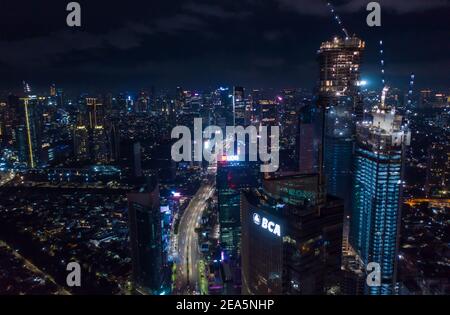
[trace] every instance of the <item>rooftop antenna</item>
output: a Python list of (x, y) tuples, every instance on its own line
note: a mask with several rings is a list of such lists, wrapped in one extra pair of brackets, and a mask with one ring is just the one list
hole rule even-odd
[(334, 18), (338, 24), (341, 28), (343, 33), (345, 34), (346, 38), (348, 38), (350, 37), (345, 27), (344, 26), (342, 21), (338, 14), (337, 14), (335, 9), (331, 3), (332, 2), (328, 2), (327, 5), (329, 8), (331, 13), (334, 17)]

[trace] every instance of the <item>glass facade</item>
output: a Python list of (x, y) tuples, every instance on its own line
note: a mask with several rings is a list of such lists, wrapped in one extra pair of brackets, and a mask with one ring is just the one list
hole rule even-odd
[(255, 163), (239, 161), (222, 161), (218, 162), (217, 181), (219, 213), (220, 231), (220, 240), (223, 248), (231, 255), (239, 252), (241, 232), (240, 205), (240, 193), (241, 189), (246, 188), (257, 187), (259, 173), (259, 169)]
[(402, 159), (401, 148), (383, 152), (375, 152), (368, 148), (360, 145), (356, 148), (353, 202), (353, 210), (351, 222), (350, 242), (365, 265), (371, 262), (379, 263), (381, 268), (381, 286), (367, 288), (367, 294), (392, 294), (394, 288), (398, 230), (400, 211), (400, 198)]

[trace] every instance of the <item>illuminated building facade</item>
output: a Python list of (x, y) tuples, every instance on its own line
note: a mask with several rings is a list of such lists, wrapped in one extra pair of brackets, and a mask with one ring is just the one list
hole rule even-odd
[(337, 273), (340, 268), (340, 263), (342, 240), (342, 225), (343, 207), (342, 200), (329, 196), (325, 198), (319, 189), (319, 177), (316, 173), (309, 175), (293, 175), (263, 180), (263, 190), (249, 189), (242, 192), (241, 210), (242, 222), (242, 294), (324, 294), (332, 275)]
[(427, 196), (439, 196), (444, 197), (450, 194), (450, 144), (445, 142), (433, 142), (428, 149), (426, 178), (425, 189)]
[(345, 95), (347, 96), (357, 94), (360, 80), (360, 69), (362, 54), (365, 47), (365, 42), (356, 37), (351, 37), (345, 38), (335, 37), (332, 41), (328, 41), (321, 44), (318, 54), (320, 70), (319, 85), (318, 89), (319, 97), (318, 103), (319, 107), (324, 108), (336, 103), (338, 98)]
[(400, 221), (400, 210), (403, 174), (403, 163), (405, 147), (410, 141), (410, 132), (402, 124), (402, 117), (396, 114), (394, 109), (387, 109), (384, 103), (386, 87), (383, 91), (382, 103), (373, 113), (373, 120), (369, 122), (363, 122), (357, 125), (357, 141), (354, 164), (353, 205), (350, 227), (350, 244), (364, 266), (372, 262), (380, 264), (381, 270), (381, 286), (366, 287), (366, 294), (393, 294), (395, 289), (398, 246), (398, 237)]
[(41, 99), (35, 96), (30, 96), (22, 99), (23, 103), (23, 107), (20, 108), (20, 113), (19, 115), (21, 123), (17, 126), (16, 131), (17, 142), (19, 157), (19, 161), (26, 163), (29, 168), (34, 168), (40, 165), (42, 148), (41, 130), (42, 124)]
[(74, 153), (77, 160), (78, 161), (84, 161), (89, 160), (90, 154), (89, 148), (90, 150), (89, 143), (89, 132), (85, 125), (79, 125), (74, 127)]
[(245, 91), (243, 87), (235, 86), (233, 89), (233, 116), (234, 126), (247, 126), (248, 122), (246, 112), (246, 106)]
[(245, 188), (257, 187), (259, 174), (259, 167), (252, 162), (234, 161), (225, 155), (222, 160), (218, 161), (217, 176), (216, 182), (218, 193), (218, 201), (220, 232), (220, 240), (222, 247), (227, 251), (229, 255), (234, 256), (239, 253), (241, 232), (240, 207), (240, 191)]

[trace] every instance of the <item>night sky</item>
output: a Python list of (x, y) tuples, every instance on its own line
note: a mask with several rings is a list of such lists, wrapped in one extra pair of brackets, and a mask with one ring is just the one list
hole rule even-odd
[[(34, 87), (47, 89), (51, 82), (63, 88), (93, 91), (107, 89), (112, 91), (135, 90), (151, 86), (174, 89), (178, 84), (186, 88), (200, 89), (225, 85), (242, 85), (246, 87), (298, 87), (313, 88), (317, 79), (316, 52), (322, 42), (342, 33), (329, 12), (325, 0), (176, 0), (144, 1), (80, 0), (83, 24), (81, 28), (69, 28), (66, 24), (66, 6), (69, 0), (2, 0), (0, 4), (0, 91), (21, 88), (22, 79), (30, 82)], [(450, 88), (450, 0), (381, 0), (382, 12), (382, 27), (367, 27), (365, 6), (369, 1), (359, 0), (333, 1), (348, 31), (366, 40), (367, 49), (362, 70), (363, 78), (376, 85), (379, 81), (378, 40), (385, 40), (386, 79), (393, 85), (402, 88), (407, 87), (409, 74), (415, 71), (418, 86), (446, 89)]]

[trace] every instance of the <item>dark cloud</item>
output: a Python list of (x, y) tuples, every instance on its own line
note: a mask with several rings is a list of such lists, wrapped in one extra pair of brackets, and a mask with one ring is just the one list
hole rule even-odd
[(135, 48), (140, 46), (142, 42), (142, 35), (154, 34), (154, 30), (144, 25), (131, 24), (105, 33), (96, 34), (85, 32), (73, 31), (68, 29), (52, 33), (48, 35), (9, 41), (0, 41), (0, 62), (7, 65), (21, 68), (32, 67), (45, 67), (50, 65), (60, 56), (70, 52), (75, 52), (90, 51), (109, 47), (121, 50), (125, 50)]
[(206, 3), (190, 2), (184, 5), (184, 9), (188, 10), (190, 12), (195, 13), (200, 15), (214, 18), (229, 19), (244, 18), (250, 15), (250, 12), (242, 11), (228, 10), (218, 5), (214, 5)]
[[(378, 0), (382, 10), (387, 10), (398, 14), (402, 14), (442, 8), (450, 7), (450, 1), (446, 0)], [(329, 14), (327, 7), (327, 1), (309, 0), (278, 0), (281, 5), (286, 8), (293, 8), (300, 14), (318, 16), (324, 16)], [(360, 12), (366, 9), (367, 4), (372, 1), (364, 0), (343, 0), (339, 1), (330, 1), (339, 13), (351, 13)]]
[[(107, 88), (148, 84), (171, 86), (181, 84), (195, 87), (210, 86), (216, 82), (252, 86), (295, 86), (312, 87), (316, 84), (317, 74), (316, 52), (321, 42), (341, 33), (329, 11), (326, 1), (314, 0), (188, 0), (143, 1), (131, 0), (124, 2), (101, 0), (81, 0), (83, 28), (71, 29), (65, 25), (66, 14), (64, 1), (48, 0), (37, 2), (26, 0), (3, 2), (0, 14), (0, 64), (2, 68), (0, 87), (16, 85), (25, 79), (37, 85), (48, 86), (48, 82), (61, 82), (69, 86), (84, 85), (90, 90), (102, 84)], [(367, 0), (337, 0), (332, 2), (342, 17), (348, 30), (363, 38), (367, 42), (362, 75), (378, 76), (378, 63), (377, 44), (380, 39), (385, 39), (387, 70), (401, 85), (410, 70), (416, 72), (418, 81), (426, 85), (448, 85), (447, 67), (450, 47), (445, 40), (449, 36), (448, 1), (436, 0), (380, 0), (383, 9), (382, 28), (369, 28), (365, 22)]]

